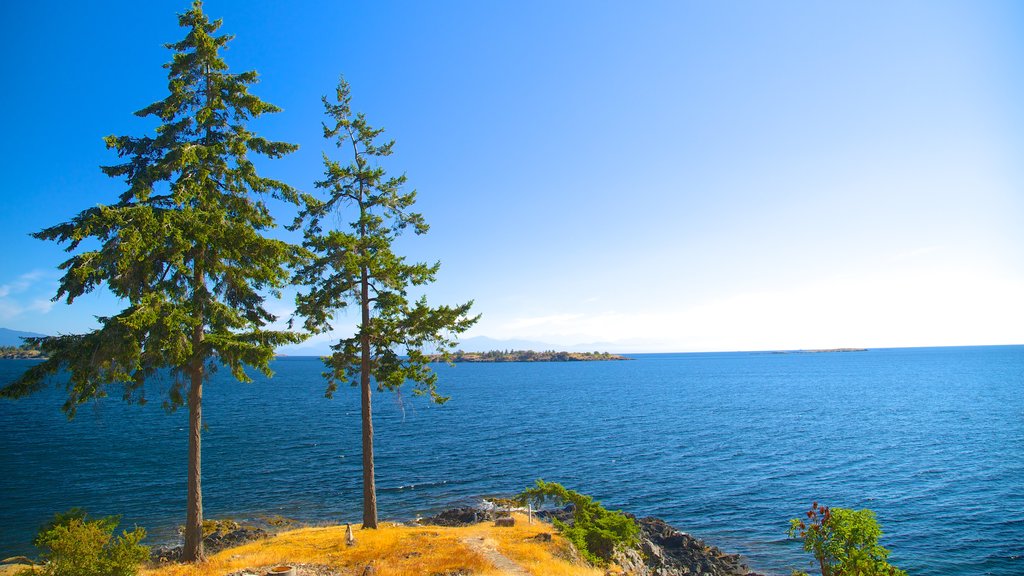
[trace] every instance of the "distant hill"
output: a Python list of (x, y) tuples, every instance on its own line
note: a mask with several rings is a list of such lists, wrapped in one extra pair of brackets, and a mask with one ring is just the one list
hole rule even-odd
[(23, 338), (30, 337), (42, 337), (47, 335), (37, 333), (18, 331), (5, 328), (0, 328), (0, 346), (19, 346), (24, 345)]

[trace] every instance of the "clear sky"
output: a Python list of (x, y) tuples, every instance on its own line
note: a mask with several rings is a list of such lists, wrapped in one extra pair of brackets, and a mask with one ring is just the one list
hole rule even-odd
[[(527, 339), (563, 346), (592, 342), (612, 351), (671, 351), (1024, 343), (1024, 3), (1013, 1), (860, 2), (533, 2), (286, 2), (209, 0), (205, 10), (236, 36), (225, 56), (233, 71), (257, 69), (263, 80), (253, 91), (285, 111), (250, 125), (262, 136), (299, 143), (301, 150), (286, 159), (262, 164), (262, 171), (307, 191), (321, 174), (320, 96), (332, 91), (340, 73), (352, 84), (354, 106), (398, 141), (389, 168), (407, 174), (432, 231), (402, 241), (400, 250), (412, 258), (444, 262), (429, 296), (437, 304), (474, 299), (483, 318), (469, 336)], [(87, 294), (70, 307), (52, 301), (63, 251), (27, 235), (96, 204), (113, 202), (123, 185), (102, 175), (97, 166), (115, 162), (100, 139), (107, 134), (145, 135), (154, 125), (130, 113), (166, 95), (166, 43), (182, 37), (175, 15), (189, 6), (182, 1), (82, 3), (4, 2), (0, 7), (3, 127), (0, 294), (0, 327), (53, 334), (83, 331), (120, 304), (106, 293)], [(282, 300), (271, 307), (287, 315), (291, 304)], [(354, 316), (338, 324), (350, 330)]]

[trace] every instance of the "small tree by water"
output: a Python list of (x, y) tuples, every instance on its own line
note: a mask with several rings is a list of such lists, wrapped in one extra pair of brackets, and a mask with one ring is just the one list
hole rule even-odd
[(530, 502), (540, 508), (547, 502), (553, 502), (561, 506), (568, 505), (572, 507), (572, 523), (566, 523), (554, 517), (553, 522), (556, 529), (573, 544), (583, 557), (593, 564), (607, 564), (616, 550), (631, 547), (637, 543), (639, 536), (639, 528), (634, 520), (620, 511), (609, 511), (590, 496), (568, 489), (558, 483), (545, 481), (538, 479), (534, 487), (526, 489), (515, 498), (523, 504)]
[[(887, 563), (889, 551), (877, 543), (882, 533), (873, 511), (866, 509), (856, 511), (842, 508), (829, 508), (814, 502), (811, 509), (805, 513), (805, 518), (790, 519), (789, 537), (801, 540), (805, 550), (812, 553), (819, 566), (821, 576), (906, 576), (906, 572)], [(802, 572), (794, 572), (795, 575), (807, 575)]]

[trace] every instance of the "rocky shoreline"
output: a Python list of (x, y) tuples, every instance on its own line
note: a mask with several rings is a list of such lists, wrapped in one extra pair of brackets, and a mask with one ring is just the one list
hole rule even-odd
[[(655, 576), (764, 576), (750, 570), (739, 554), (730, 554), (691, 535), (677, 529), (661, 519), (653, 517), (639, 518), (629, 514), (640, 528), (639, 542), (634, 548), (618, 552), (613, 559), (624, 572), (609, 571), (608, 575)], [(212, 522), (216, 527), (204, 537), (204, 548), (209, 555), (250, 542), (267, 538), (277, 531), (297, 528), (300, 524), (290, 521), (264, 527), (240, 524), (230, 521)], [(415, 520), (412, 524), (446, 527), (462, 527), (484, 522), (495, 522), (498, 517), (507, 515), (507, 509), (485, 502), (479, 506), (467, 506), (446, 509), (432, 516)], [(180, 561), (182, 545), (154, 547), (150, 559), (156, 564)], [(548, 521), (554, 518), (571, 524), (572, 514), (571, 509), (553, 509), (534, 512), (538, 518)]]
[[(277, 533), (306, 526), (306, 524), (276, 515), (260, 516), (241, 522), (232, 519), (208, 520), (203, 521), (203, 542), (205, 554), (212, 555), (222, 550), (239, 546), (250, 542), (267, 538)], [(152, 547), (150, 559), (153, 563), (176, 562), (180, 560), (183, 548), (181, 544), (174, 545), (165, 544)]]
[[(627, 513), (635, 521), (640, 529), (639, 542), (635, 548), (616, 553), (614, 560), (628, 576), (764, 576), (750, 570), (739, 554), (731, 554), (677, 529), (661, 519), (653, 517), (639, 518)], [(448, 527), (466, 526), (485, 521), (494, 521), (500, 513), (498, 507), (481, 507), (449, 508), (433, 516), (417, 520), (421, 524)], [(536, 515), (543, 519), (557, 518), (564, 522), (571, 522), (573, 513), (569, 509), (537, 511)]]
[[(235, 547), (250, 542), (266, 538), (272, 534), (261, 527), (237, 525), (233, 528), (219, 529), (203, 537), (204, 552), (208, 555), (212, 555), (225, 549)], [(182, 545), (175, 546), (160, 546), (152, 548), (150, 556), (151, 561), (155, 563), (176, 562), (180, 561), (183, 549)]]
[(629, 574), (640, 576), (690, 576), (695, 575), (718, 576), (764, 576), (750, 570), (739, 554), (730, 554), (697, 538), (678, 530), (661, 519), (653, 517), (634, 518), (641, 530), (640, 545), (636, 548), (620, 553), (616, 559), (617, 563)]

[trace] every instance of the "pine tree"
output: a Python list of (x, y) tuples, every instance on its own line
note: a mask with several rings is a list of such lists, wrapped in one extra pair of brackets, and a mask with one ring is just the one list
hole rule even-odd
[[(371, 392), (371, 377), (378, 391), (398, 391), (407, 381), (413, 383), (413, 395), (428, 395), (437, 404), (448, 400), (436, 391), (436, 374), (430, 370), (427, 347), (434, 347), (446, 360), (455, 344), (454, 337), (472, 326), (478, 318), (468, 316), (472, 302), (456, 306), (429, 307), (425, 297), (410, 302), (407, 288), (432, 283), (441, 264), (409, 263), (392, 251), (393, 241), (407, 228), (420, 235), (429, 229), (421, 215), (411, 211), (417, 192), (402, 193), (406, 176), (391, 177), (375, 162), (391, 154), (395, 141), (377, 142), (383, 130), (370, 127), (363, 114), (353, 114), (350, 107), (350, 88), (343, 78), (336, 89), (336, 103), (322, 98), (329, 121), (322, 126), (325, 139), (335, 139), (337, 147), (350, 149), (352, 161), (345, 165), (324, 155), (325, 178), (315, 186), (326, 192), (326, 200), (303, 194), (303, 208), (293, 227), (305, 226), (304, 247), (314, 255), (297, 272), (294, 282), (309, 289), (297, 298), (297, 313), (304, 318), (304, 327), (311, 332), (329, 331), (334, 314), (352, 304), (359, 308), (360, 322), (354, 334), (332, 345), (332, 354), (324, 358), (328, 397), (332, 396), (340, 383), (358, 384), (361, 394), (363, 489), (363, 527), (376, 529), (378, 520), (375, 484)], [(347, 210), (351, 215), (349, 230), (324, 230), (322, 224), (327, 216)]]
[(161, 122), (153, 137), (109, 136), (104, 141), (124, 161), (101, 169), (110, 177), (123, 178), (128, 186), (116, 203), (88, 208), (69, 221), (34, 233), (35, 238), (66, 243), (72, 257), (60, 266), (65, 272), (54, 300), (65, 298), (68, 303), (102, 285), (128, 305), (114, 316), (98, 318), (99, 328), (87, 333), (35, 339), (48, 358), (0, 391), (7, 397), (24, 396), (59, 378), (66, 383), (65, 413), (72, 419), (79, 404), (106, 395), (108, 385), (120, 384), (124, 400), (145, 401), (144, 382), (158, 372), (170, 374), (172, 381), (164, 406), (171, 410), (187, 404), (189, 415), (189, 449), (184, 560), (202, 560), (201, 428), (203, 384), (218, 365), (227, 366), (237, 380), (248, 381), (245, 364), (269, 375), (275, 346), (300, 340), (296, 334), (266, 328), (276, 318), (264, 308), (264, 298), (289, 283), (288, 265), (297, 263), (298, 247), (262, 234), (276, 225), (264, 201), (267, 195), (298, 203), (298, 194), (284, 183), (257, 175), (249, 153), (276, 158), (295, 150), (295, 145), (263, 139), (245, 129), (247, 120), (279, 110), (248, 92), (258, 75), (252, 71), (232, 75), (218, 53), (232, 38), (216, 34), (222, 21), (209, 21), (198, 1), (178, 21), (188, 32), (183, 40), (166, 46), (175, 53), (169, 64), (169, 95), (135, 113)]

